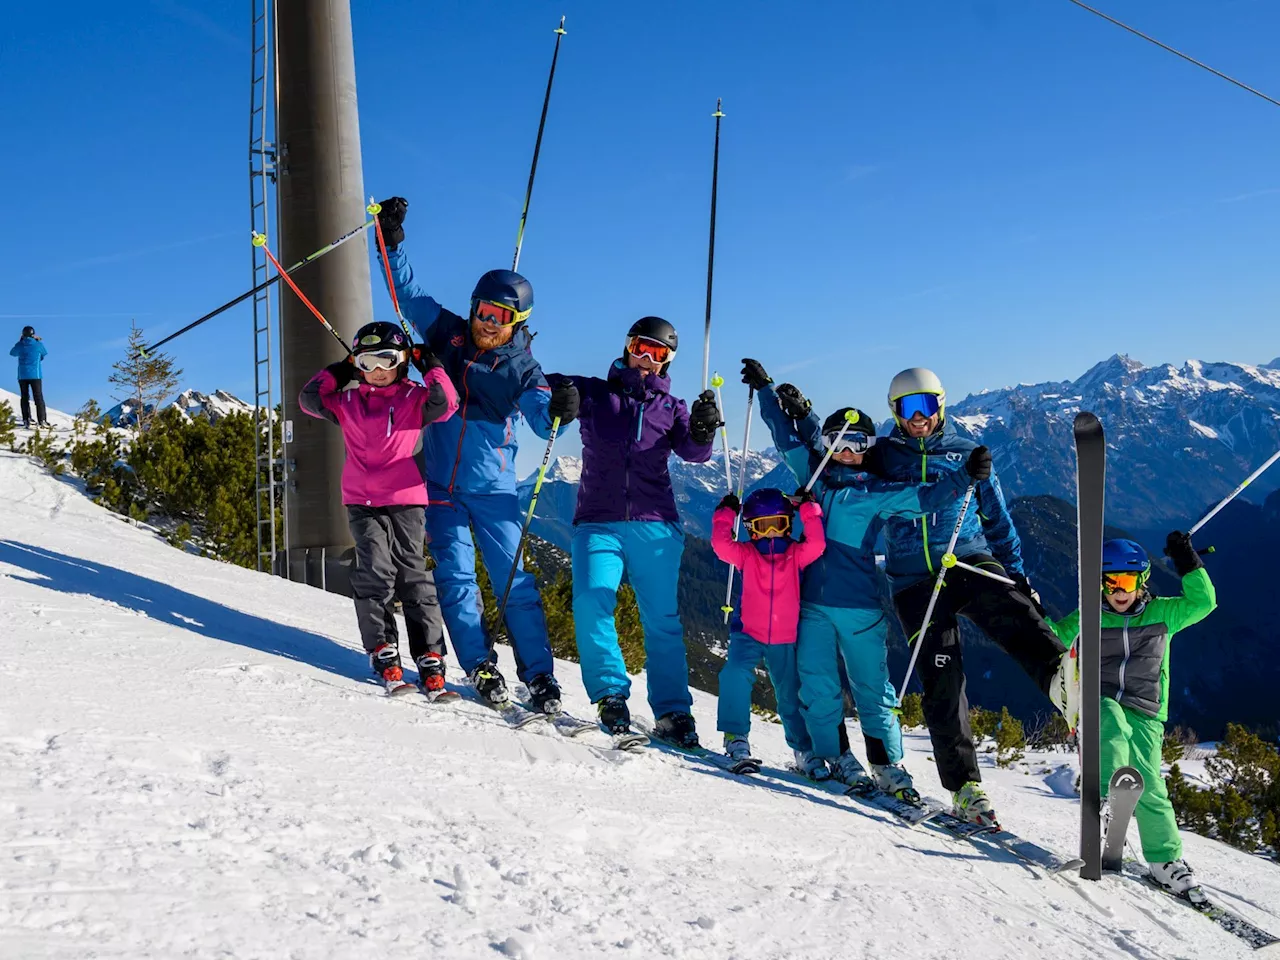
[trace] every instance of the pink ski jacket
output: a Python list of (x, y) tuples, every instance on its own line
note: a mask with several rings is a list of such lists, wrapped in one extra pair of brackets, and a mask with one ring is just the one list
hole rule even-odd
[(342, 431), (347, 453), (342, 475), (343, 504), (371, 506), (428, 505), (421, 455), (423, 430), (428, 424), (451, 417), (460, 405), (455, 387), (442, 367), (429, 370), (422, 385), (404, 377), (388, 387), (374, 387), (357, 379), (339, 391), (335, 377), (327, 370), (320, 371), (302, 389), (298, 404), (309, 415), (336, 423)]
[(753, 639), (766, 644), (788, 644), (796, 642), (800, 609), (800, 571), (822, 556), (826, 544), (821, 507), (815, 502), (803, 502), (798, 509), (804, 526), (805, 540), (791, 543), (785, 551), (771, 555), (762, 554), (751, 542), (735, 541), (733, 534), (735, 512), (729, 507), (718, 508), (713, 515), (712, 547), (720, 559), (743, 571), (741, 618), (744, 632)]

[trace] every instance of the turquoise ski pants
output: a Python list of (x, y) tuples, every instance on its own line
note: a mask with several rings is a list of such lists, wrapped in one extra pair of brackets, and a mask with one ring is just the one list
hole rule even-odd
[(739, 630), (730, 633), (727, 661), (719, 674), (718, 731), (746, 737), (750, 729), (750, 707), (752, 690), (756, 679), (755, 670), (762, 660), (766, 663), (776, 697), (778, 714), (783, 726), (786, 741), (793, 750), (810, 751), (812, 746), (799, 703), (799, 677), (797, 669), (796, 644), (763, 644)]

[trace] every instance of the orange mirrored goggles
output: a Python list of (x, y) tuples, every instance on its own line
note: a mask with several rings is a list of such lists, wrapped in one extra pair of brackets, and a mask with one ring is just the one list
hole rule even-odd
[(1103, 575), (1103, 588), (1106, 593), (1123, 592), (1137, 592), (1141, 582), (1141, 575), (1137, 573), (1109, 573)]
[(515, 310), (508, 306), (489, 301), (475, 300), (472, 305), (473, 317), (484, 322), (502, 326), (512, 325), (520, 319)]
[(791, 518), (785, 515), (773, 515), (744, 519), (751, 534), (756, 537), (777, 536), (786, 536), (791, 530)]
[(675, 351), (665, 344), (637, 336), (629, 338), (627, 345), (627, 352), (633, 356), (642, 357), (647, 357), (656, 363), (663, 364), (670, 362), (675, 357)]

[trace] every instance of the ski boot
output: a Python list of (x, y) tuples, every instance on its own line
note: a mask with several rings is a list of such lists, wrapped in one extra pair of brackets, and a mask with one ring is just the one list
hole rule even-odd
[(816, 782), (821, 782), (831, 779), (831, 772), (825, 759), (814, 755), (811, 751), (795, 750), (794, 755), (796, 768), (805, 777)]
[(561, 690), (554, 676), (548, 673), (539, 675), (528, 681), (526, 685), (533, 707), (537, 711), (550, 716), (557, 715), (562, 712)]
[(1182, 859), (1172, 861), (1148, 864), (1152, 879), (1166, 890), (1176, 895), (1192, 899), (1199, 890), (1199, 885), (1190, 866)]
[(370, 655), (371, 667), (376, 675), (381, 679), (388, 695), (395, 696), (412, 689), (413, 685), (404, 680), (397, 648), (390, 644), (384, 643), (377, 647)]
[(1078, 727), (1080, 715), (1080, 703), (1081, 697), (1078, 652), (1078, 646), (1074, 645), (1061, 656), (1057, 670), (1050, 683), (1049, 697), (1053, 705), (1063, 716), (1070, 731), (1074, 734)]
[(691, 714), (683, 711), (673, 711), (658, 718), (654, 728), (655, 734), (660, 738), (682, 749), (695, 750), (700, 747), (694, 719)]
[(906, 802), (918, 805), (922, 803), (920, 796), (914, 787), (913, 778), (900, 762), (899, 764), (871, 764), (871, 775), (877, 787), (883, 792)]
[(864, 791), (874, 788), (874, 782), (858, 759), (850, 752), (846, 751), (834, 760), (829, 761), (831, 777), (857, 791)]
[(962, 820), (984, 826), (999, 829), (999, 824), (991, 803), (978, 781), (969, 781), (953, 794), (953, 804), (952, 815)]
[(627, 703), (626, 697), (620, 694), (613, 694), (604, 697), (597, 702), (597, 714), (601, 728), (607, 733), (613, 736), (621, 736), (631, 733), (631, 720)]
[(736, 761), (751, 759), (751, 754), (748, 737), (736, 734), (724, 733), (724, 752), (730, 758)]
[(439, 654), (427, 653), (419, 657), (415, 662), (418, 671), (423, 692), (430, 701), (439, 698), (441, 694), (446, 693), (445, 680), (446, 669), (444, 659)]
[(503, 677), (494, 663), (484, 662), (473, 669), (469, 675), (469, 680), (485, 702), (494, 708), (501, 709), (509, 704), (510, 700), (507, 686)]

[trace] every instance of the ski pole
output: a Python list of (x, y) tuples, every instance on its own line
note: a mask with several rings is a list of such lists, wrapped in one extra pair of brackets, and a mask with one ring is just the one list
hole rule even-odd
[(543, 134), (547, 117), (561, 39), (566, 33), (564, 26), (565, 17), (561, 16), (559, 26), (555, 29), (556, 39), (535, 145), (529, 178), (520, 221), (513, 260), (512, 271), (517, 270), (521, 253), (522, 245), (532, 194)]
[(844, 414), (845, 422), (803, 489), (809, 493), (822, 472), (825, 468), (843, 437), (848, 430), (856, 421), (856, 412), (851, 409)]
[(724, 115), (721, 110), (722, 99), (718, 98), (716, 112), (712, 115), (715, 119), (715, 139), (711, 198), (709, 246), (706, 295), (704, 341), (703, 370), (702, 387), (707, 390), (709, 380), (711, 323), (716, 220), (718, 185), (718, 165), (720, 138), (720, 122)]
[(395, 313), (412, 349), (413, 345), (413, 334), (400, 309), (394, 283), (391, 272), (386, 244), (378, 215), (381, 211), (381, 205), (371, 197), (366, 211), (374, 218), (376, 239), (386, 274), (388, 289)]
[[(745, 489), (745, 484), (747, 460), (751, 430), (755, 389), (749, 386), (746, 417), (746, 423), (738, 483), (736, 493), (740, 503)], [(731, 603), (735, 569), (731, 563), (729, 567), (725, 601), (722, 608), (726, 625), (734, 608)], [(741, 514), (740, 510), (734, 521), (734, 540), (738, 535), (741, 523)]]
[(498, 609), (497, 624), (503, 624), (509, 595), (523, 554), (523, 545), (528, 535), (537, 502), (561, 423), (560, 417), (556, 417), (553, 421), (551, 431), (540, 466), (524, 521), (510, 572), (508, 576)]
[(718, 410), (722, 422), (720, 429), (724, 458), (727, 492), (733, 493), (733, 485), (729, 441), (725, 421), (724, 408), (721, 389), (725, 381), (717, 372), (710, 382), (716, 393)]
[(1215, 506), (1189, 530), (1189, 535), (1194, 535), (1228, 504), (1238, 496), (1248, 486), (1273, 464), (1280, 459), (1280, 451), (1278, 451), (1252, 473), (1227, 496)]
[(953, 553), (975, 489), (974, 483), (969, 483), (957, 521), (952, 533), (947, 550), (943, 557), (926, 610), (921, 628), (917, 635), (912, 653), (902, 685), (897, 697), (896, 707), (900, 708), (925, 639), (928, 627), (930, 621), (943, 585), (947, 569), (958, 563)]
[[(268, 288), (280, 280), (279, 273), (204, 315), (186, 326), (156, 342), (139, 349), (138, 353), (130, 359), (135, 360), (147, 356), (149, 352), (158, 348), (220, 314)], [(303, 266), (323, 256), (376, 223), (376, 219), (370, 219), (332, 242), (305, 257), (282, 272), (286, 275), (292, 274)]]
[(283, 277), (286, 283), (342, 347), (350, 358), (352, 351), (344, 339), (315, 306), (303, 293), (280, 265), (277, 259), (266, 245), (266, 236), (253, 231), (253, 244), (262, 248), (266, 256), (276, 268), (279, 276)]
[(1010, 578), (961, 561), (949, 552), (940, 559), (944, 567), (958, 567), (972, 573), (986, 577), (1011, 586), (1016, 586), (1015, 582)]

